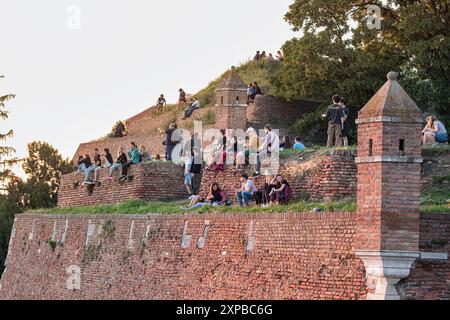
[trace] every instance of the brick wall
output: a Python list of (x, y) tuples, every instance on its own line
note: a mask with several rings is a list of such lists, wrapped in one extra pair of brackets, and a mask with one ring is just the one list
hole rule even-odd
[(354, 240), (355, 230), (354, 213), (291, 213), (262, 215), (255, 214), (188, 216), (82, 216), (17, 215), (5, 271), (1, 280), (0, 299), (364, 299), (366, 294), (364, 265), (355, 255)]
[[(400, 283), (399, 290), (404, 299), (425, 300), (450, 300), (450, 260), (445, 261), (420, 261), (416, 262), (415, 267), (408, 278)], [(450, 214), (422, 214), (420, 222), (420, 250), (424, 252), (443, 253), (450, 253)]]
[[(293, 191), (294, 199), (309, 198), (316, 200), (321, 199), (340, 199), (348, 197), (354, 197), (356, 194), (356, 171), (355, 158), (353, 153), (349, 151), (333, 151), (328, 152), (321, 156), (308, 159), (301, 159), (286, 160), (280, 159), (280, 173), (290, 184)], [(240, 185), (239, 179), (242, 173), (238, 171), (232, 166), (228, 166), (224, 172), (216, 173), (209, 171), (205, 171), (202, 180), (202, 189), (201, 193), (203, 197), (208, 193), (210, 185), (214, 182), (218, 182), (226, 195), (235, 201), (235, 194)], [(263, 185), (266, 177), (259, 177), (253, 180), (258, 188)], [(253, 166), (249, 166), (247, 170), (250, 175)]]
[[(100, 176), (102, 181), (101, 186), (94, 186), (92, 194), (82, 183), (84, 180), (84, 174), (79, 173), (75, 173), (63, 176), (59, 190), (58, 207), (87, 206), (102, 204), (110, 204), (132, 199), (136, 199), (148, 201), (163, 200), (177, 200), (186, 196), (186, 192), (184, 185), (183, 170), (181, 166), (166, 162), (151, 162), (132, 166), (129, 174), (133, 176), (133, 180), (121, 183), (117, 181), (118, 176), (120, 172), (115, 172), (113, 181), (103, 180), (109, 173), (109, 169), (103, 169)], [(74, 182), (79, 182), (79, 186), (75, 189)]]
[(264, 125), (268, 123), (272, 124), (274, 128), (281, 129), (285, 129), (291, 126), (297, 119), (302, 118), (305, 113), (310, 113), (315, 111), (319, 103), (308, 101), (296, 101), (290, 102), (283, 99), (271, 96), (266, 96), (260, 95), (256, 97), (255, 102), (250, 104), (247, 109), (247, 122), (251, 125), (260, 130)]

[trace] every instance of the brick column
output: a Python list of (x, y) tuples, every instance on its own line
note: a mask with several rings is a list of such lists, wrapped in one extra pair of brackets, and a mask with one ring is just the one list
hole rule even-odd
[(421, 128), (423, 120), (422, 112), (397, 82), (397, 74), (391, 71), (388, 75), (388, 81), (375, 95), (360, 112), (357, 122), (358, 126), (358, 156), (356, 160), (358, 171), (358, 184), (357, 236), (356, 243), (358, 254), (365, 264), (367, 275), (369, 291), (368, 299), (400, 299), (395, 287), (400, 280), (407, 277), (415, 260), (420, 257), (419, 248), (420, 190), (421, 184), (420, 176), (422, 159), (421, 154)]

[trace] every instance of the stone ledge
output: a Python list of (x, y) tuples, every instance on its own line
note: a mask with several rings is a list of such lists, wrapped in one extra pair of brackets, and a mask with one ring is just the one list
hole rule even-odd
[(359, 119), (358, 119), (354, 122), (359, 125), (360, 124), (375, 123), (379, 122), (398, 123), (423, 123), (424, 120), (420, 118), (416, 118), (411, 120), (406, 121), (402, 121), (400, 117), (389, 117), (381, 116), (379, 117), (374, 117)]
[(374, 156), (372, 157), (358, 157), (354, 160), (356, 164), (369, 163), (390, 162), (395, 163), (423, 163), (423, 158), (421, 157), (396, 156)]

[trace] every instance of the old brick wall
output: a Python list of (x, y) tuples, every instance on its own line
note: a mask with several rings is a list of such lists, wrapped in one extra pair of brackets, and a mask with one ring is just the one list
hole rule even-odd
[[(314, 200), (325, 199), (339, 199), (356, 196), (356, 172), (355, 157), (353, 152), (336, 150), (337, 151), (328, 152), (320, 156), (316, 156), (309, 159), (291, 159), (293, 160), (280, 159), (280, 173), (290, 184), (293, 191), (294, 199), (300, 199), (309, 198)], [(213, 182), (218, 182), (220, 186), (228, 197), (235, 202), (235, 194), (240, 185), (239, 179), (242, 173), (238, 171), (232, 166), (227, 166), (224, 172), (215, 173), (210, 171), (203, 172), (201, 196), (205, 196), (208, 193), (210, 186)], [(253, 180), (258, 188), (263, 185), (266, 177), (262, 176)], [(248, 166), (247, 170), (250, 175), (254, 166)]]
[[(450, 261), (417, 261), (410, 276), (405, 280), (400, 283), (399, 287), (401, 295), (404, 299), (425, 300), (450, 300)], [(420, 222), (420, 251), (438, 253), (446, 253), (450, 254), (450, 214), (422, 214)]]
[(304, 114), (314, 112), (318, 106), (318, 103), (309, 101), (296, 101), (290, 102), (284, 99), (271, 96), (258, 95), (253, 103), (249, 104), (247, 111), (247, 121), (249, 125), (253, 126), (257, 129), (261, 129), (265, 124), (270, 123), (274, 128), (281, 129), (285, 129), (289, 127), (297, 120), (303, 117)]
[[(58, 207), (89, 206), (101, 204), (110, 204), (132, 199), (150, 201), (157, 201), (176, 200), (186, 197), (186, 192), (184, 185), (183, 171), (182, 166), (167, 162), (151, 162), (142, 164), (131, 166), (129, 174), (133, 176), (133, 180), (119, 183), (118, 180), (119, 171), (114, 174), (114, 180), (111, 181), (103, 179), (109, 174), (109, 169), (102, 169), (100, 177), (102, 182), (101, 186), (94, 186), (92, 194), (82, 183), (84, 180), (84, 174), (78, 173), (74, 173), (63, 176), (58, 194)], [(79, 183), (78, 187), (74, 186), (75, 181)]]
[(0, 299), (365, 299), (366, 291), (364, 265), (355, 255), (354, 241), (355, 231), (354, 213), (289, 213), (285, 214), (244, 214), (172, 216), (162, 215), (116, 216), (73, 216), (17, 215), (4, 274), (1, 280)]

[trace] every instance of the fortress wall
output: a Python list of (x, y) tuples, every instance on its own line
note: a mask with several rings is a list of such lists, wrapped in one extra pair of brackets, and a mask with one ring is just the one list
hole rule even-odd
[[(300, 199), (309, 198), (314, 200), (327, 199), (334, 199), (334, 200), (356, 196), (356, 170), (355, 159), (353, 153), (349, 151), (334, 151), (319, 157), (315, 157), (309, 160), (280, 160), (280, 173), (290, 184), (293, 191), (294, 199)], [(235, 201), (236, 190), (240, 187), (239, 179), (242, 173), (241, 171), (236, 171), (233, 166), (227, 166), (224, 172), (215, 173), (210, 171), (204, 171), (202, 181), (201, 195), (206, 196), (209, 190), (210, 185), (214, 182), (218, 182), (225, 193), (231, 200)], [(257, 188), (263, 185), (266, 177), (262, 176), (254, 179)], [(250, 174), (254, 166), (249, 166), (248, 173)]]
[(266, 96), (260, 95), (256, 97), (255, 101), (248, 106), (247, 111), (247, 124), (255, 126), (256, 129), (260, 129), (264, 127), (264, 125), (270, 123), (276, 129), (285, 129), (289, 127), (297, 120), (303, 117), (304, 113), (310, 113), (315, 111), (319, 104), (315, 102), (307, 101), (297, 101), (289, 102), (284, 99), (271, 96)]
[(152, 215), (127, 216), (113, 215), (107, 216), (67, 215), (20, 215), (16, 217), (5, 273), (1, 279), (0, 299), (281, 299), (365, 299), (366, 292), (364, 264), (355, 255), (354, 241), (355, 233), (355, 222), (353, 213), (291, 213), (285, 214), (192, 215), (188, 216)]
[[(131, 166), (129, 175), (133, 176), (133, 180), (120, 183), (117, 180), (119, 172), (114, 173), (114, 180), (108, 181), (103, 179), (109, 174), (109, 169), (102, 169), (100, 177), (102, 181), (101, 186), (94, 186), (91, 194), (89, 188), (81, 184), (85, 178), (84, 174), (78, 173), (63, 175), (58, 196), (58, 206), (62, 208), (76, 206), (89, 206), (103, 204), (111, 204), (132, 199), (149, 201), (176, 200), (185, 197), (186, 193), (184, 186), (183, 170), (181, 166), (166, 162), (152, 162)], [(78, 187), (73, 185), (78, 182)]]

